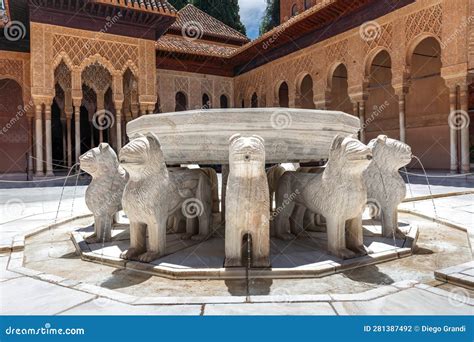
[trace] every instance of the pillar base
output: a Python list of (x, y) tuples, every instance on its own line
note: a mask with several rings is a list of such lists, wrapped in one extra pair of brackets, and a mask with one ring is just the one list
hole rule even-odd
[(43, 173), (35, 173), (33, 177), (33, 180), (42, 179), (46, 178), (45, 177), (45, 174)]

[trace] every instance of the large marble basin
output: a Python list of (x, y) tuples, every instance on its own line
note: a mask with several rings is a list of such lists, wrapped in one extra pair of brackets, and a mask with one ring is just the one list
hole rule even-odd
[(130, 139), (139, 134), (156, 133), (161, 143), (166, 162), (172, 164), (200, 163), (205, 164), (228, 164), (228, 141), (231, 136), (237, 133), (244, 135), (259, 135), (265, 139), (266, 157), (267, 163), (294, 162), (305, 162), (316, 161), (327, 158), (330, 145), (334, 137), (340, 133), (346, 135), (355, 134), (360, 130), (360, 122), (358, 118), (342, 112), (330, 111), (277, 108), (241, 108), (237, 109), (223, 109), (199, 110), (171, 113), (148, 115), (143, 116), (132, 121), (127, 124), (127, 133)]

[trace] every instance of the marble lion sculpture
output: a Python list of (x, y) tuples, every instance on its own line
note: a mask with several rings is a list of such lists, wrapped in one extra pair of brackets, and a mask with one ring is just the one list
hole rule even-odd
[[(281, 210), (276, 217), (276, 236), (287, 241), (295, 237), (290, 231), (290, 217), (296, 205), (297, 214), (293, 217), (296, 221), (296, 226), (303, 227), (302, 222), (306, 208), (325, 217), (327, 224), (328, 252), (340, 258), (345, 259), (367, 254), (363, 241), (362, 216), (367, 199), (367, 193), (363, 178), (363, 173), (370, 164), (372, 157), (371, 149), (354, 138), (337, 135), (333, 141), (330, 149), (328, 162), (322, 173), (312, 174), (293, 172), (287, 172), (282, 177), (276, 194), (277, 206)], [(285, 198), (294, 198), (294, 200), (285, 202)], [(299, 192), (298, 196), (291, 195)]]
[(372, 149), (373, 161), (364, 173), (364, 177), (367, 190), (368, 204), (375, 205), (380, 213), (382, 224), (382, 234), (386, 237), (392, 237), (397, 233), (398, 225), (398, 215), (397, 208), (406, 195), (406, 185), (399, 173), (399, 169), (409, 164), (412, 159), (412, 152), (410, 146), (397, 140), (391, 139), (384, 135), (381, 135), (371, 141), (368, 146)]
[(283, 174), (287, 171), (295, 171), (297, 168), (295, 164), (286, 163), (280, 164), (273, 166), (266, 171), (267, 175), (268, 182), (270, 195), (270, 204), (271, 210), (275, 210), (274, 205), (275, 193), (280, 179)]
[(226, 198), (225, 227), (225, 267), (243, 266), (242, 261), (242, 242), (246, 236), (250, 238), (252, 248), (251, 253), (252, 257), (251, 262), (251, 267), (270, 267), (270, 214), (269, 191), (265, 169), (265, 151), (263, 139), (259, 136), (243, 137), (238, 134), (230, 138), (229, 155), (229, 174), (227, 182)]
[(116, 154), (112, 148), (106, 143), (101, 143), (99, 146), (88, 151), (79, 158), (81, 169), (92, 175), (92, 181), (86, 190), (85, 201), (87, 206), (94, 216), (94, 233), (85, 240), (89, 243), (108, 242), (111, 240), (111, 231), (115, 215), (122, 209), (122, 196), (127, 180), (127, 175), (124, 169), (120, 165)]
[(199, 225), (199, 239), (208, 236), (210, 228), (212, 198), (209, 178), (200, 171), (196, 172), (180, 171), (168, 172), (158, 138), (152, 133), (145, 136), (138, 136), (128, 144), (122, 148), (119, 154), (120, 163), (129, 174), (129, 180), (125, 188), (122, 201), (124, 210), (130, 221), (130, 248), (120, 256), (124, 259), (135, 260), (143, 262), (150, 262), (165, 254), (167, 221), (169, 217), (180, 211), (185, 215), (185, 205), (188, 212), (189, 218), (187, 228), (189, 236), (194, 235), (194, 219), (198, 217)]
[[(172, 168), (168, 168), (168, 172), (181, 172), (182, 175), (187, 175), (189, 179), (189, 175), (199, 176), (199, 172), (200, 172), (208, 177), (211, 183), (212, 203), (212, 213), (219, 213), (219, 207), (220, 203), (218, 191), (218, 179), (217, 174), (215, 170), (211, 168), (190, 169), (186, 167)], [(178, 211), (168, 218), (167, 228), (170, 233), (181, 233), (186, 232), (187, 222), (187, 218), (182, 211)], [(183, 236), (183, 240), (190, 236), (187, 234)], [(198, 239), (195, 236), (194, 239)]]

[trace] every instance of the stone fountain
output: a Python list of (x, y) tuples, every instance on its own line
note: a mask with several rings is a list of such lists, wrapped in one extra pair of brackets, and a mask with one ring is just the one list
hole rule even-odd
[[(360, 126), (359, 118), (341, 112), (278, 108), (200, 110), (143, 116), (126, 125), (130, 142), (119, 152), (117, 175), (127, 171), (127, 184), (118, 195), (90, 193), (106, 202), (108, 198), (121, 197), (128, 224), (110, 224), (108, 232), (101, 226), (100, 232), (107, 239), (100, 241), (96, 228), (93, 240), (88, 237), (89, 231), (75, 231), (72, 238), (84, 259), (142, 271), (162, 276), (182, 279), (243, 278), (254, 272), (257, 277), (318, 277), (353, 268), (410, 255), (417, 238), (417, 228), (396, 220), (393, 211), (402, 199), (398, 172), (411, 158), (411, 149), (406, 145), (383, 136), (367, 146), (356, 139)], [(267, 177), (268, 164), (315, 162), (328, 161), (324, 167), (282, 173), (271, 181), (276, 189), (270, 189)], [(185, 164), (222, 164), (220, 214), (216, 178), (207, 168), (189, 170)], [(382, 222), (363, 216), (367, 201), (373, 204), (376, 197), (379, 212), (371, 216), (382, 216)], [(375, 162), (377, 170), (392, 165), (392, 170), (377, 172), (371, 167)], [(103, 146), (94, 151), (100, 161), (100, 151), (108, 149)], [(270, 202), (275, 190), (275, 207)], [(390, 223), (383, 222), (384, 217), (392, 218)], [(377, 164), (379, 159), (383, 161), (383, 167)], [(90, 170), (91, 158), (87, 158)], [(314, 219), (308, 224), (307, 217)]]

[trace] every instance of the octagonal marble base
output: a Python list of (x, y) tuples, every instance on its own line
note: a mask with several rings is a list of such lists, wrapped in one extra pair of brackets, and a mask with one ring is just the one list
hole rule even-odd
[(72, 239), (78, 252), (83, 260), (124, 268), (173, 279), (213, 279), (280, 278), (317, 278), (357, 268), (410, 256), (415, 245), (418, 235), (418, 229), (415, 225), (411, 226), (405, 223), (400, 223), (400, 230), (406, 234), (405, 239), (388, 239), (380, 236), (381, 228), (378, 222), (364, 220), (364, 236), (365, 244), (374, 252), (370, 255), (348, 260), (342, 260), (328, 254), (326, 250), (326, 233), (308, 232), (303, 236), (291, 241), (283, 241), (275, 238), (271, 238), (271, 268), (263, 269), (243, 268), (224, 268), (224, 229), (217, 230), (211, 238), (203, 242), (198, 242), (181, 239), (181, 234), (167, 234), (167, 254), (149, 264), (132, 261), (121, 260), (119, 255), (129, 247), (129, 237), (128, 224), (116, 225), (112, 231), (113, 241), (109, 243), (87, 244), (84, 239), (93, 232), (93, 227), (83, 228), (72, 232)]

